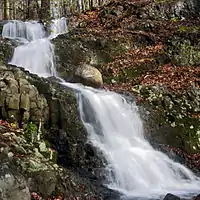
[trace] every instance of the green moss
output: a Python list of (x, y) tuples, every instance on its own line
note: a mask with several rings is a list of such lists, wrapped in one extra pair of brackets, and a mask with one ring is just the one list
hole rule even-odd
[[(181, 135), (183, 147), (186, 151), (191, 153), (192, 152), (200, 152), (200, 143), (199, 138), (200, 138), (198, 133), (199, 133), (200, 128), (199, 124), (199, 120), (188, 116), (187, 115), (185, 116), (181, 119), (177, 118), (178, 114), (179, 116), (179, 112), (177, 109), (176, 111), (177, 115), (174, 115), (174, 121), (181, 129)], [(180, 110), (180, 108), (178, 109)]]
[(200, 50), (190, 45), (191, 44), (183, 43), (185, 44), (180, 44), (179, 49), (180, 47), (179, 54), (180, 55), (176, 55), (175, 58), (177, 61), (181, 63), (181, 65), (195, 65), (200, 64)]
[(174, 22), (177, 22), (181, 20), (177, 17), (172, 17), (170, 20)]
[(197, 26), (179, 26), (179, 27), (178, 31), (181, 32), (194, 33), (200, 30), (200, 28)]
[(163, 138), (166, 143), (173, 146), (180, 147), (189, 153), (194, 152), (200, 152), (200, 119), (191, 117), (188, 113), (193, 111), (194, 109), (198, 109), (198, 103), (196, 104), (198, 100), (198, 95), (197, 97), (195, 92), (191, 98), (186, 94), (177, 94), (170, 92), (163, 88), (158, 86), (143, 86), (139, 85), (133, 89), (137, 94), (148, 102), (157, 113), (157, 116), (152, 116), (155, 124), (159, 124), (160, 127), (165, 127), (166, 131), (167, 132), (163, 133), (163, 128), (161, 133), (159, 133), (159, 137)]
[(168, 51), (168, 54), (175, 63), (176, 65), (183, 66), (190, 66), (199, 65), (200, 63), (200, 49), (198, 45), (194, 46), (193, 46), (189, 40), (186, 40), (183, 42), (172, 41), (172, 44), (167, 51)]
[(32, 123), (34, 122), (29, 122), (27, 128), (25, 132), (25, 136), (26, 140), (30, 142), (34, 142), (37, 141), (37, 129), (38, 129), (36, 124)]

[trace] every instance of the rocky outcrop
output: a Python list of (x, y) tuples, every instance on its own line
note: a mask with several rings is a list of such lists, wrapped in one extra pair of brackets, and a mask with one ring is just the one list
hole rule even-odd
[(0, 71), (0, 95), (1, 99), (0, 103), (1, 117), (3, 119), (12, 120), (16, 121), (21, 124), (23, 122), (27, 123), (29, 121), (33, 121), (38, 123), (40, 121), (44, 122), (48, 121), (48, 117), (49, 111), (48, 107), (47, 102), (43, 95), (40, 95), (36, 87), (28, 82), (25, 73), (24, 73), (17, 69), (14, 71), (8, 69), (4, 66), (1, 66)]
[(0, 186), (1, 190), (0, 195), (0, 199), (5, 200), (30, 200), (31, 198), (31, 196), (27, 181), (24, 176), (17, 171), (16, 168), (16, 167), (8, 157), (7, 159), (2, 157), (2, 153), (1, 151), (0, 158), (1, 156), (0, 173)]
[(147, 136), (150, 140), (160, 144), (166, 144), (171, 145), (174, 147), (180, 147), (188, 152), (198, 152), (200, 147), (199, 138), (199, 125), (200, 123), (198, 115), (199, 111), (199, 89), (195, 87), (192, 87), (186, 91), (180, 94), (177, 94), (163, 87), (159, 86), (141, 86), (139, 90), (137, 90), (138, 94), (138, 98), (141, 98), (138, 104), (146, 107), (146, 113), (149, 113), (149, 115), (145, 115), (145, 111), (143, 116), (146, 126), (146, 130)]
[(95, 189), (91, 187), (89, 182), (87, 182), (87, 177), (81, 177), (76, 169), (70, 168), (65, 169), (57, 164), (56, 165), (58, 152), (50, 147), (50, 143), (44, 140), (44, 131), (41, 135), (41, 139), (37, 139), (33, 142), (28, 139), (31, 135), (35, 133), (33, 129), (33, 124), (25, 130), (19, 129), (12, 123), (8, 123), (4, 121), (0, 120), (0, 156), (1, 160), (0, 167), (0, 184), (1, 190), (0, 195), (0, 199), (4, 200), (28, 200), (36, 196), (46, 200), (53, 196), (56, 197), (60, 196), (67, 199), (80, 198), (84, 199), (85, 193), (89, 194), (90, 198), (94, 197), (100, 199), (100, 195), (96, 197)]
[(10, 60), (12, 57), (14, 50), (15, 45), (16, 47), (16, 42), (11, 40), (5, 39), (7, 38), (1, 38), (0, 36), (0, 65), (7, 64)]
[[(85, 183), (85, 190), (93, 195), (98, 194), (100, 199), (99, 190), (103, 194), (104, 187), (101, 184), (100, 174), (98, 169), (102, 166), (102, 162), (94, 148), (89, 144), (87, 144), (87, 135), (80, 120), (74, 91), (66, 87), (59, 84), (59, 80), (53, 79), (46, 79), (40, 78), (14, 66), (7, 65), (0, 68), (1, 85), (0, 89), (1, 99), (1, 108), (0, 112), (1, 118), (7, 120), (16, 127), (24, 127), (24, 131), (19, 129), (19, 132), (8, 130), (3, 131), (4, 135), (0, 135), (2, 143), (0, 141), (0, 149), (5, 152), (6, 156), (11, 155), (12, 158), (16, 157), (12, 165), (17, 166), (17, 173), (19, 169), (26, 176), (23, 184), (27, 183), (30, 191), (40, 193), (45, 199), (52, 194), (56, 192), (64, 193), (67, 187), (67, 192), (66, 196), (70, 199), (74, 195), (83, 195), (84, 192), (80, 192), (79, 188), (84, 181)], [(61, 167), (61, 171), (57, 170), (60, 169), (56, 163), (65, 166), (65, 169)], [(50, 155), (53, 150), (53, 159)], [(90, 188), (92, 183), (95, 188)], [(75, 180), (72, 185), (71, 180)], [(97, 179), (96, 183), (92, 181)], [(90, 182), (88, 179), (90, 176)]]
[(199, 2), (196, 0), (177, 0), (169, 2), (168, 0), (160, 1), (159, 0), (152, 3), (151, 3), (147, 6), (142, 6), (137, 12), (141, 14), (139, 16), (144, 19), (146, 18), (151, 19), (167, 19), (178, 18), (180, 19), (185, 18), (189, 18), (199, 16), (200, 12), (199, 6)]
[(69, 81), (73, 79), (74, 73), (78, 67), (82, 65), (82, 63), (86, 63), (100, 69), (102, 65), (109, 62), (113, 58), (111, 57), (119, 55), (124, 52), (125, 52), (132, 47), (132, 41), (122, 37), (123, 38), (117, 39), (105, 38), (99, 37), (101, 38), (96, 38), (92, 36), (90, 37), (82, 37), (82, 33), (84, 36), (84, 31), (78, 30), (72, 30), (74, 31), (67, 34), (61, 35), (54, 39), (53, 42), (55, 46), (55, 51), (57, 67), (60, 76)]

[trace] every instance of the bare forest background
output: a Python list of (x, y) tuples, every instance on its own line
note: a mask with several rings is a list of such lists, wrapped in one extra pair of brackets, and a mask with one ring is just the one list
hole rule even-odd
[(40, 19), (44, 19), (55, 18), (64, 16), (90, 9), (96, 7), (98, 7), (108, 2), (110, 0), (0, 0), (0, 20), (17, 19), (23, 20)]

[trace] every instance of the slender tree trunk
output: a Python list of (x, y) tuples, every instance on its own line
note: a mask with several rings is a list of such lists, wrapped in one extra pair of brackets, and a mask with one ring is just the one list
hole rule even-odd
[(4, 19), (3, 18), (3, 7), (4, 9), (3, 5), (3, 1), (0, 1), (0, 20)]
[(12, 6), (13, 18), (14, 20), (16, 18), (15, 13), (15, 2), (12, 2)]
[(7, 13), (7, 0), (4, 0), (4, 4), (3, 2), (4, 6), (4, 19), (6, 20), (8, 18)]

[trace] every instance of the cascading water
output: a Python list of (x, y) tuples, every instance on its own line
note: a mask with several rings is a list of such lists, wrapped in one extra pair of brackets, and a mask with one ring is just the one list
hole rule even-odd
[(66, 19), (67, 18), (63, 17), (59, 19), (55, 19), (51, 21), (53, 22), (51, 25), (51, 37), (55, 37), (60, 34), (65, 33), (67, 30), (67, 24)]
[(50, 40), (54, 38), (59, 34), (67, 32), (66, 18), (62, 18), (60, 19), (56, 19), (52, 21), (51, 28), (51, 33), (49, 37), (45, 37), (46, 33), (42, 24), (35, 21), (24, 22), (15, 20), (9, 22), (3, 26), (2, 36), (13, 39), (19, 39), (23, 44), (15, 48), (13, 57), (9, 63), (10, 64), (25, 68), (27, 70), (32, 73), (37, 74), (44, 77), (52, 76), (56, 76), (56, 72), (54, 64), (54, 47)]
[[(138, 113), (136, 105), (128, 103), (122, 96), (112, 92), (107, 92), (102, 90), (98, 90), (64, 82), (62, 84), (78, 91), (78, 99), (81, 118), (89, 134), (88, 140), (97, 148), (102, 152), (107, 161), (108, 187), (119, 191), (126, 196), (132, 197), (157, 198), (169, 192), (180, 195), (187, 195), (191, 193), (198, 193), (200, 186), (200, 180), (189, 170), (182, 165), (171, 160), (164, 154), (153, 149), (151, 145), (144, 139), (142, 123)], [(56, 75), (53, 59), (54, 55), (54, 51), (53, 46), (50, 41), (50, 38), (56, 37), (57, 34), (62, 33), (65, 26), (61, 25), (60, 29), (54, 28), (63, 22), (54, 21), (53, 32), (48, 38), (41, 37), (40, 29), (38, 29), (38, 24), (30, 22), (34, 33), (33, 39), (25, 44), (16, 48), (14, 54), (11, 64), (23, 67), (28, 70), (41, 76), (49, 76)], [(5, 25), (3, 37), (21, 37), (28, 39), (24, 34), (24, 26), (20, 21), (18, 28), (8, 28), (12, 24)]]
[(14, 39), (19, 38), (26, 39), (29, 41), (31, 41), (43, 38), (45, 35), (44, 29), (43, 25), (35, 21), (24, 22), (16, 20), (11, 20), (13, 21), (10, 21), (4, 25), (2, 33), (2, 37), (12, 38)]
[(136, 105), (128, 103), (122, 96), (115, 93), (106, 91), (93, 89), (68, 83), (62, 83), (65, 85), (79, 91), (79, 96), (78, 100), (79, 104), (81, 119), (89, 134), (89, 141), (103, 153), (108, 163), (107, 171), (109, 175), (108, 178), (108, 187), (119, 191), (127, 197), (159, 198), (169, 192), (182, 196), (185, 196), (200, 191), (200, 179), (195, 176), (192, 172), (182, 165), (173, 161), (169, 157), (162, 153), (153, 149), (153, 147), (144, 139), (142, 122), (139, 116)]
[(55, 77), (56, 73), (54, 65), (54, 47), (48, 38), (44, 38), (36, 40), (26, 44), (24, 44), (15, 48), (13, 57), (10, 63), (19, 67), (23, 67), (27, 70), (32, 73), (37, 74), (40, 76), (46, 77), (51, 76), (51, 75)]

